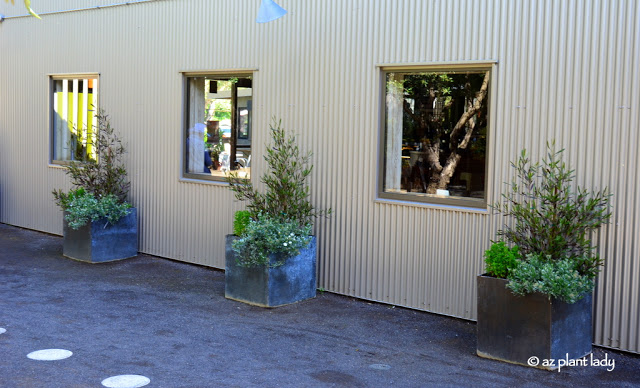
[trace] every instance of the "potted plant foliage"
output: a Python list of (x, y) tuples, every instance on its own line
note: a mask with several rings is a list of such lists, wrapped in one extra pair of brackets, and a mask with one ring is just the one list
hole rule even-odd
[(127, 173), (122, 161), (125, 148), (110, 124), (108, 116), (101, 110), (97, 115), (98, 131), (92, 144), (96, 155), (90, 155), (78, 161), (71, 162), (66, 171), (74, 188), (70, 191), (54, 190), (53, 194), (56, 202), (64, 212), (63, 223), (63, 255), (78, 260), (94, 263), (123, 259), (137, 255), (137, 211), (126, 200), (130, 185), (126, 178)]
[(477, 324), (477, 354), (483, 357), (548, 369), (555, 369), (559, 366), (550, 360), (573, 360), (584, 357), (591, 352), (592, 336), (592, 294), (595, 279), (603, 262), (590, 239), (590, 232), (607, 222), (611, 215), (609, 205), (610, 195), (606, 188), (601, 191), (588, 191), (573, 184), (574, 172), (562, 160), (562, 150), (556, 152), (554, 145), (547, 144), (547, 156), (539, 163), (532, 164), (524, 150), (513, 165), (515, 175), (501, 203), (492, 206), (495, 210), (512, 219), (512, 223), (503, 227), (497, 234), (505, 240), (494, 243), (485, 254), (487, 273), (478, 277)]
[(259, 193), (249, 181), (232, 172), (228, 175), (227, 180), (237, 199), (248, 201), (247, 210), (235, 213), (234, 234), (226, 236), (225, 297), (251, 304), (266, 307), (274, 307), (316, 297), (316, 238), (311, 236), (312, 222), (315, 217), (329, 214), (330, 210), (316, 210), (309, 200), (309, 189), (305, 182), (313, 169), (309, 164), (311, 153), (301, 154), (293, 135), (288, 135), (277, 121), (270, 126), (273, 144), (268, 145), (264, 159), (268, 170), (261, 179), (266, 188), (266, 193)]
[[(223, 134), (223, 130), (218, 130), (218, 137), (209, 137), (206, 143), (208, 151), (212, 160), (213, 166), (213, 170), (217, 170), (220, 168), (220, 164), (219, 159), (222, 152), (224, 152)], [(209, 142), (210, 139), (213, 142)]]

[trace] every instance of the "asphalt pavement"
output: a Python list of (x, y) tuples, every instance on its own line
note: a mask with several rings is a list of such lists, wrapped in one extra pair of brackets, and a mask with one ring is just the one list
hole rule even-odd
[[(104, 379), (125, 375), (144, 376), (152, 387), (458, 387), (640, 387), (640, 356), (594, 347), (593, 360), (609, 360), (606, 366), (573, 366), (552, 372), (485, 359), (476, 356), (476, 326), (473, 322), (361, 300), (324, 292), (314, 299), (274, 309), (264, 309), (224, 299), (224, 271), (144, 255), (118, 262), (95, 264), (78, 262), (62, 257), (62, 237), (0, 224), (0, 387), (102, 387)], [(33, 351), (61, 348), (72, 353), (70, 357), (50, 362), (27, 358)]]

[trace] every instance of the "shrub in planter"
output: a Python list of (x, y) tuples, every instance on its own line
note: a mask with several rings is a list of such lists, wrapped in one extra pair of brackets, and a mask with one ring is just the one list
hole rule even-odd
[(110, 194), (97, 198), (81, 187), (75, 190), (71, 190), (68, 194), (62, 193), (60, 197), (59, 205), (65, 210), (65, 219), (68, 223), (69, 227), (76, 230), (92, 222), (104, 219), (107, 224), (115, 224), (123, 217), (129, 214), (132, 206), (126, 202), (120, 202), (115, 195)]
[(291, 303), (315, 296), (315, 238), (310, 236), (313, 218), (330, 214), (330, 210), (317, 210), (309, 200), (309, 189), (305, 182), (313, 168), (309, 165), (311, 153), (301, 154), (294, 135), (288, 135), (277, 121), (270, 126), (273, 143), (267, 147), (265, 160), (268, 171), (261, 179), (267, 190), (263, 193), (257, 191), (251, 183), (232, 172), (228, 175), (227, 180), (237, 199), (248, 202), (246, 211), (239, 212), (235, 215), (234, 228), (235, 236), (227, 236), (225, 278), (225, 297), (267, 307)]
[(125, 149), (110, 123), (107, 115), (102, 111), (96, 115), (98, 122), (98, 132), (94, 143), (95, 155), (69, 164), (66, 172), (75, 188), (68, 192), (54, 189), (53, 194), (56, 202), (64, 212), (64, 231), (63, 254), (74, 259), (91, 262), (107, 261), (131, 257), (137, 255), (137, 231), (136, 210), (126, 200), (130, 185), (126, 178), (127, 173), (121, 160)]
[(248, 225), (251, 220), (250, 212), (245, 210), (237, 211), (234, 216), (233, 230), (234, 234), (238, 236), (243, 235)]
[(507, 287), (516, 295), (524, 295), (534, 293), (539, 293), (570, 303), (575, 303), (592, 291), (594, 286), (592, 277), (580, 273), (577, 262), (570, 259), (551, 260), (530, 253), (524, 260), (518, 260), (508, 276), (509, 283)]
[(532, 164), (524, 150), (513, 166), (515, 174), (507, 192), (502, 195), (503, 202), (492, 206), (495, 210), (512, 219), (512, 225), (506, 224), (497, 234), (506, 241), (494, 243), (485, 254), (487, 274), (478, 277), (478, 355), (527, 365), (528, 358), (535, 356), (540, 359), (579, 358), (591, 352), (591, 293), (602, 262), (590, 240), (590, 232), (607, 222), (611, 215), (609, 207), (610, 194), (607, 189), (599, 191), (590, 191), (573, 185), (574, 173), (561, 159), (563, 150), (555, 151), (554, 146), (548, 144), (546, 158), (540, 163)]
[(520, 255), (518, 247), (509, 248), (504, 242), (497, 242), (492, 244), (489, 250), (486, 251), (484, 255), (485, 256), (486, 272), (496, 277), (502, 278), (506, 278), (510, 270), (511, 270), (517, 265)]
[(284, 260), (297, 254), (311, 242), (311, 224), (301, 227), (297, 221), (271, 217), (272, 216), (259, 214), (257, 220), (250, 220), (240, 234), (240, 238), (231, 245), (241, 266), (250, 267), (267, 266), (276, 267), (284, 264)]
[(281, 126), (281, 122), (274, 121), (270, 128), (273, 143), (267, 146), (266, 153), (264, 158), (268, 171), (261, 177), (261, 181), (266, 187), (266, 191), (262, 193), (256, 190), (251, 182), (232, 171), (226, 178), (237, 200), (248, 201), (247, 210), (252, 220), (257, 220), (260, 214), (282, 219), (295, 220), (302, 226), (312, 223), (314, 217), (330, 215), (331, 210), (319, 210), (314, 207), (309, 200), (309, 188), (306, 184), (306, 180), (312, 172), (313, 167), (310, 163), (312, 152), (303, 154), (297, 145), (295, 136), (287, 133)]

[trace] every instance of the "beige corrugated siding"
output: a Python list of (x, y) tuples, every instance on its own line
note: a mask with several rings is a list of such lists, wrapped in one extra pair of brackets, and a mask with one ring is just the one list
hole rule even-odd
[[(613, 221), (596, 235), (606, 262), (595, 297), (595, 343), (640, 353), (640, 175), (639, 140), (640, 72), (640, 4), (636, 1), (560, 1), (278, 0), (290, 13), (273, 23), (255, 24), (259, 0), (161, 0), (117, 7), (44, 15), (42, 22), (33, 18), (7, 18), (0, 26), (0, 222), (61, 234), (61, 215), (52, 200), (51, 189), (69, 187), (62, 169), (49, 166), (48, 74), (99, 73), (101, 107), (107, 109), (129, 146), (128, 163), (132, 184), (131, 198), (140, 211), (140, 250), (146, 253), (221, 268), (224, 264), (224, 235), (230, 232), (233, 212), (241, 208), (224, 185), (181, 181), (182, 71), (254, 69), (254, 178), (263, 171), (261, 144), (268, 140), (267, 125), (273, 115), (282, 119), (284, 127), (298, 131), (302, 148), (313, 150), (315, 167), (311, 185), (314, 204), (333, 208), (334, 215), (315, 224), (319, 242), (319, 286), (338, 293), (470, 319), (475, 319), (475, 275), (483, 271), (482, 255), (502, 220), (484, 211), (375, 200), (379, 151), (380, 68), (394, 65), (435, 63), (496, 62), (492, 83), (488, 178), (489, 201), (495, 201), (510, 173), (509, 164), (524, 146), (537, 156), (543, 153), (546, 141), (554, 138), (563, 147), (583, 186), (610, 187), (615, 196)], [(58, 0), (32, 4), (38, 12), (50, 12), (115, 2)], [(20, 16), (25, 10), (1, 2), (1, 13)]]

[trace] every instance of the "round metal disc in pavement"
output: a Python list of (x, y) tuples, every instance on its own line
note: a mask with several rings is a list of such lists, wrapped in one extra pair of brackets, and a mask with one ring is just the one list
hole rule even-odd
[(29, 353), (27, 357), (33, 360), (44, 361), (53, 361), (65, 359), (69, 357), (73, 354), (71, 351), (62, 349), (43, 349), (45, 350), (40, 350)]
[(142, 387), (150, 383), (150, 379), (144, 376), (138, 375), (120, 375), (116, 376), (110, 377), (102, 381), (102, 385), (109, 388), (135, 388)]

